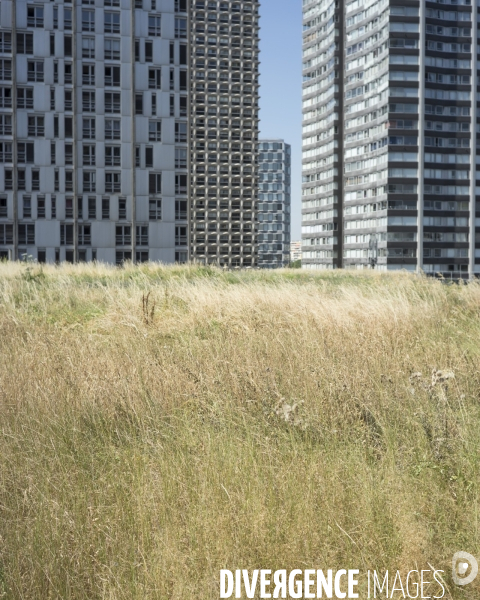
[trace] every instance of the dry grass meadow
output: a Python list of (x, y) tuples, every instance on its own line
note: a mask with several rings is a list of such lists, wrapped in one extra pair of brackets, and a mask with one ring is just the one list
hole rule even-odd
[(303, 271), (227, 273), (208, 268), (147, 266), (115, 269), (100, 265), (54, 267), (2, 264), (0, 270), (0, 599), (6, 600), (212, 600), (219, 597), (219, 569), (367, 568), (380, 570), (443, 569), (450, 600), (480, 598), (479, 582), (460, 590), (451, 582), (451, 556), (460, 549), (480, 557), (479, 522), (480, 412), (480, 285), (449, 285), (405, 274), (351, 273), (311, 274)]

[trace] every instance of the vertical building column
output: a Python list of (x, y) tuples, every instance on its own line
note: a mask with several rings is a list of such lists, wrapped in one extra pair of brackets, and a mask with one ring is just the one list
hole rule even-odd
[(11, 10), (12, 10), (11, 18), (12, 22), (12, 132), (13, 136), (12, 147), (12, 153), (13, 203), (13, 245), (12, 260), (18, 260), (18, 178), (17, 155), (17, 59), (16, 11), (17, 5), (16, 0), (12, 0)]
[(131, 163), (131, 179), (132, 187), (131, 191), (132, 195), (131, 218), (131, 244), (132, 262), (136, 264), (136, 128), (135, 105), (135, 20), (135, 1), (131, 0)]
[(192, 186), (192, 145), (192, 135), (191, 124), (193, 117), (191, 110), (191, 98), (192, 84), (191, 80), (192, 66), (192, 30), (191, 26), (192, 6), (192, 2), (188, 2), (187, 7), (187, 98), (187, 260), (189, 264), (193, 258), (192, 239), (192, 226), (193, 202), (191, 190)]
[(478, 25), (477, 21), (478, 15), (478, 9), (477, 0), (472, 1), (472, 52), (471, 105), (471, 144), (470, 177), (470, 206), (469, 249), (469, 279), (474, 280), (475, 265), (476, 205), (476, 148), (478, 107), (477, 106), (477, 76), (478, 60), (477, 56), (478, 48)]
[(74, 262), (78, 262), (78, 202), (78, 178), (79, 174), (78, 165), (77, 140), (78, 142), (77, 127), (77, 92), (78, 88), (77, 83), (77, 11), (76, 0), (72, 0), (72, 78), (73, 82), (72, 99), (73, 123), (72, 131), (73, 139), (72, 150), (73, 154), (72, 158), (73, 166), (73, 230), (74, 256)]
[[(340, 99), (338, 129), (338, 168), (339, 172), (338, 183), (338, 201), (337, 205), (338, 215), (337, 248), (337, 264), (338, 268), (343, 268), (344, 264), (343, 256), (344, 208), (344, 193), (345, 177), (344, 156), (345, 140), (344, 136), (345, 94), (344, 86), (345, 74), (345, 51), (346, 29), (346, 9), (345, 0), (339, 0), (339, 7), (341, 15), (341, 20), (339, 24), (339, 63), (338, 67), (340, 72), (339, 81), (339, 95)], [(333, 264), (335, 264), (333, 257), (332, 259)]]
[(424, 157), (425, 135), (425, 63), (426, 41), (426, 10), (424, 0), (419, 0), (419, 7), (420, 24), (419, 31), (419, 105), (418, 122), (419, 132), (418, 145), (419, 149), (418, 162), (418, 196), (417, 209), (418, 213), (417, 220), (417, 273), (423, 272), (424, 218)]

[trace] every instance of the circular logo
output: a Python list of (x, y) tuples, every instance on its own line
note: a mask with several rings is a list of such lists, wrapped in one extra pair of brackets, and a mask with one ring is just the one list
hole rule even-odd
[(456, 553), (453, 557), (452, 562), (452, 576), (455, 584), (462, 586), (468, 585), (474, 581), (478, 574), (478, 563), (474, 556), (466, 552), (461, 551)]

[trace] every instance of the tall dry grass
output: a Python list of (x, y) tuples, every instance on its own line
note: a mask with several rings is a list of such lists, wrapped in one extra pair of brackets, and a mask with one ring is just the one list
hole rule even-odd
[(0, 598), (20, 600), (93, 600), (218, 599), (219, 569), (367, 568), (381, 570), (444, 569), (451, 599), (480, 597), (478, 584), (459, 591), (450, 583), (451, 556), (459, 549), (479, 556), (480, 376), (480, 285), (451, 286), (406, 275), (332, 273), (319, 276), (297, 271), (258, 273), (225, 273), (208, 268), (148, 266), (118, 270), (99, 265), (56, 268), (0, 264)]

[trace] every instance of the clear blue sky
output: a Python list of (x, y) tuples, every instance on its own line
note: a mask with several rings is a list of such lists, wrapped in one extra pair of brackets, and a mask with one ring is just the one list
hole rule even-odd
[(282, 138), (292, 146), (292, 241), (301, 239), (301, 108), (302, 64), (302, 13), (301, 0), (260, 0), (260, 120), (260, 138)]

